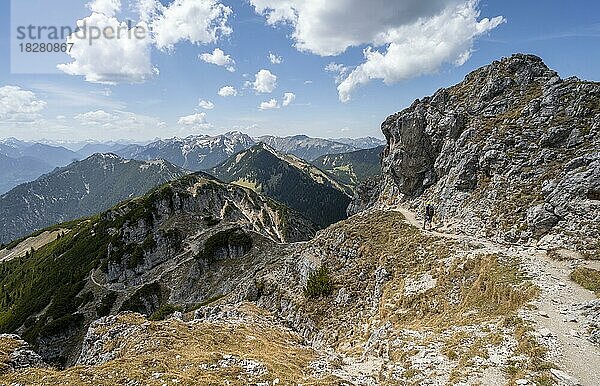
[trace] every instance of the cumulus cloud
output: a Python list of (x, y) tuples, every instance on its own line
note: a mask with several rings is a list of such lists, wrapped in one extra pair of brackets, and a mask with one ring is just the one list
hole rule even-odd
[(269, 70), (261, 69), (255, 76), (255, 82), (249, 82), (249, 85), (258, 93), (272, 93), (275, 89), (277, 85), (277, 76), (271, 73)]
[(276, 109), (280, 108), (279, 103), (276, 99), (271, 99), (271, 100), (264, 102), (261, 103), (259, 107), (260, 110)]
[(163, 50), (171, 50), (177, 42), (186, 40), (194, 44), (204, 44), (216, 42), (219, 37), (228, 35), (232, 33), (232, 28), (226, 23), (233, 10), (216, 0), (175, 0), (168, 7), (155, 0), (154, 5), (146, 0), (145, 4), (139, 8), (141, 17), (150, 19), (149, 23), (153, 33), (156, 46)]
[(199, 55), (199, 59), (205, 62), (217, 65), (218, 66), (225, 66), (229, 72), (235, 72), (235, 62), (230, 55), (225, 55), (224, 51), (218, 48), (215, 48), (212, 53), (203, 53)]
[(269, 55), (269, 59), (272, 64), (280, 64), (284, 61), (283, 60), (282, 56), (274, 54), (275, 53), (270, 52)]
[[(150, 55), (152, 40), (147, 33), (148, 27), (146, 23), (141, 22), (131, 28), (124, 22), (120, 22), (117, 18), (94, 12), (90, 16), (77, 21), (77, 27), (91, 31), (91, 28), (97, 28), (104, 31), (114, 31), (114, 38), (110, 39), (102, 37), (90, 42), (80, 34), (74, 33), (66, 39), (68, 43), (73, 43), (73, 47), (68, 54), (73, 60), (72, 62), (58, 65), (58, 69), (70, 75), (84, 76), (86, 81), (95, 83), (114, 84), (123, 82), (128, 83), (142, 83), (158, 73), (158, 69), (152, 65)], [(138, 37), (133, 36), (133, 31), (139, 31)], [(121, 31), (120, 38), (117, 38), (117, 31)], [(146, 31), (143, 38), (138, 38), (142, 36), (142, 31)]]
[[(87, 38), (75, 33), (68, 37), (67, 42), (74, 44), (69, 54), (73, 60), (69, 63), (59, 64), (58, 68), (66, 74), (84, 76), (86, 81), (97, 83), (113, 84), (122, 83), (139, 83), (144, 82), (158, 74), (158, 69), (152, 65), (150, 53), (153, 46), (164, 51), (172, 51), (178, 42), (188, 41), (194, 44), (206, 44), (216, 42), (220, 37), (231, 34), (232, 30), (227, 23), (232, 10), (217, 0), (175, 0), (166, 6), (157, 0), (139, 0), (134, 4), (141, 20), (132, 26), (120, 20), (115, 16), (121, 11), (121, 0), (95, 0), (86, 4), (93, 14), (76, 22), (79, 29), (88, 28)], [(103, 34), (90, 43), (89, 39), (91, 28), (95, 31), (113, 31), (113, 33)], [(232, 70), (233, 66), (229, 64), (228, 69)], [(138, 37), (133, 33), (138, 31)]]
[(85, 5), (93, 12), (100, 13), (110, 17), (112, 17), (121, 10), (121, 0), (93, 0)]
[(350, 47), (367, 45), (364, 51), (365, 61), (338, 81), (339, 99), (345, 102), (349, 100), (353, 91), (373, 79), (381, 79), (388, 84), (438, 70), (445, 63), (460, 65), (469, 59), (475, 38), (495, 28), (506, 20), (502, 16), (479, 19), (478, 0), (434, 0), (430, 1), (414, 0), (378, 0), (372, 3), (359, 0), (330, 0), (325, 7), (320, 0), (250, 0), (257, 13), (265, 15), (268, 24), (288, 23), (293, 29), (292, 37), (298, 50), (325, 56), (338, 55)]
[(237, 90), (232, 86), (225, 86), (218, 90), (218, 95), (223, 97), (236, 96), (237, 96)]
[(290, 92), (285, 92), (284, 95), (282, 103), (282, 106), (286, 107), (287, 106), (288, 106), (295, 101), (296, 97), (296, 95), (295, 94)]
[(31, 91), (23, 89), (17, 86), (5, 86), (0, 88), (0, 121), (31, 121), (36, 119), (41, 111), (45, 109), (46, 105), (46, 102), (37, 98), (36, 94)]
[(202, 112), (203, 113), (198, 113), (186, 116), (183, 116), (179, 118), (178, 123), (179, 125), (188, 126), (200, 127), (204, 127), (208, 125), (206, 119), (206, 113)]
[(489, 31), (505, 21), (502, 17), (478, 21), (479, 11), (475, 8), (476, 2), (470, 2), (460, 5), (455, 8), (450, 8), (427, 21), (406, 26), (395, 31), (385, 53), (368, 47), (364, 51), (365, 62), (353, 70), (338, 86), (339, 97), (342, 102), (346, 102), (350, 100), (352, 92), (358, 87), (367, 83), (373, 79), (381, 79), (387, 84), (436, 71), (445, 63), (451, 63), (457, 65), (462, 65), (470, 58), (473, 44), (475, 37)]
[(213, 102), (204, 100), (200, 100), (198, 105), (202, 108), (207, 110), (211, 110), (214, 109), (215, 106)]

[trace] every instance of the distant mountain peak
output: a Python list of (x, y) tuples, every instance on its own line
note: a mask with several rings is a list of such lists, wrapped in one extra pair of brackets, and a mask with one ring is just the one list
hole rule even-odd
[(97, 153), (85, 159), (57, 169), (33, 181), (19, 185), (0, 197), (0, 216), (3, 220), (0, 224), (0, 242), (7, 242), (39, 229), (58, 223), (93, 214), (104, 210), (127, 198), (141, 195), (158, 185), (187, 174), (189, 172), (163, 160), (137, 161), (124, 159), (115, 154), (107, 154)]
[(350, 201), (350, 191), (329, 175), (306, 161), (292, 154), (283, 154), (265, 143), (260, 142), (247, 150), (237, 153), (221, 164), (210, 170), (211, 174), (224, 181), (248, 187), (285, 204), (301, 213), (321, 227), (326, 226), (345, 217), (345, 209)]

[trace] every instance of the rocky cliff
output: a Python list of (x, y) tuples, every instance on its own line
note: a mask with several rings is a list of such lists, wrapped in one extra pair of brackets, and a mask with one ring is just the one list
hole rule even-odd
[(351, 207), (351, 212), (375, 204), (405, 203), (419, 211), (428, 200), (434, 203), (440, 216), (465, 233), (496, 237), (511, 242), (531, 241), (550, 248), (564, 247), (579, 250), (589, 257), (598, 257), (600, 232), (600, 84), (572, 78), (562, 79), (536, 56), (519, 54), (492, 63), (467, 75), (463, 82), (415, 102), (408, 108), (387, 118), (381, 126), (388, 143), (382, 159), (383, 177), (375, 194), (362, 194), (363, 197), (376, 196), (369, 204), (359, 198)]
[[(126, 201), (99, 215), (56, 226), (61, 231), (24, 255), (6, 259), (0, 266), (0, 286), (3, 290), (0, 300), (0, 332), (18, 332), (49, 362), (68, 365), (77, 359), (83, 333), (92, 320), (113, 313), (129, 310), (159, 317), (172, 309), (190, 310), (229, 294), (237, 286), (248, 287), (256, 270), (263, 268), (282, 252), (268, 252), (280, 243), (308, 240), (316, 232), (311, 222), (284, 206), (243, 187), (223, 183), (206, 174), (199, 173), (186, 176), (162, 186), (141, 197)], [(21, 249), (18, 244), (11, 248)]]

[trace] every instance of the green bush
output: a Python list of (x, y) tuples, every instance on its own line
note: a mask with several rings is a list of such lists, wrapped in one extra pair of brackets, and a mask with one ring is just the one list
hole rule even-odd
[(148, 320), (154, 321), (158, 321), (166, 319), (169, 316), (175, 312), (180, 311), (178, 312), (184, 311), (182, 307), (170, 304), (164, 304), (148, 318), (150, 319)]
[(329, 296), (333, 290), (333, 286), (331, 277), (330, 277), (328, 269), (324, 266), (321, 266), (319, 269), (311, 273), (308, 278), (304, 293), (307, 298), (316, 298)]

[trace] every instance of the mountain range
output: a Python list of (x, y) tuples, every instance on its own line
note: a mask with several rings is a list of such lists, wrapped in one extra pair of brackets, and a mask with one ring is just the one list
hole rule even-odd
[(295, 156), (280, 153), (263, 143), (259, 143), (251, 148), (235, 155), (209, 172), (221, 180), (248, 187), (256, 191), (282, 203), (301, 213), (321, 227), (325, 227), (346, 217), (346, 209), (349, 203), (352, 192), (327, 174), (310, 164)]
[[(358, 146), (371, 147), (376, 139), (372, 138), (357, 139), (355, 140), (347, 139), (343, 142), (333, 140), (317, 138), (312, 138), (305, 135), (297, 135), (295, 136), (283, 137), (267, 136), (257, 137), (256, 141), (265, 143), (274, 149), (282, 153), (294, 155), (304, 160), (311, 161), (325, 154), (335, 154), (348, 152), (363, 148)], [(380, 143), (373, 147), (381, 145)]]
[(287, 137), (264, 136), (253, 138), (245, 134), (236, 131), (214, 136), (203, 135), (184, 138), (176, 138), (156, 141), (144, 146), (138, 145), (129, 145), (115, 152), (125, 158), (144, 160), (157, 159), (164, 159), (172, 163), (191, 170), (207, 170), (216, 166), (231, 156), (241, 151), (246, 150), (258, 143), (263, 142), (281, 153), (290, 154), (309, 161), (326, 154), (342, 153), (359, 149), (377, 146), (381, 144), (380, 140), (371, 137), (356, 139), (341, 139), (347, 143), (327, 139), (313, 138), (303, 135)]
[(156, 186), (188, 173), (187, 171), (162, 160), (154, 161), (136, 161), (123, 159), (113, 154), (96, 154), (82, 161), (75, 162), (65, 167), (59, 168), (33, 181), (20, 185), (0, 196), (0, 243), (6, 243), (48, 226), (97, 213), (110, 207), (125, 199), (141, 195)]
[[(320, 139), (303, 136), (280, 138), (271, 136), (254, 138), (238, 132), (230, 132), (225, 134), (212, 136), (206, 135), (192, 136), (185, 138), (160, 139), (146, 144), (132, 144), (125, 141), (93, 142), (89, 141), (80, 143), (61, 142), (62, 146), (50, 141), (28, 142), (11, 138), (0, 140), (0, 155), (4, 156), (0, 160), (0, 194), (5, 192), (22, 183), (32, 181), (57, 167), (65, 166), (74, 161), (86, 158), (96, 153), (114, 153), (128, 159), (147, 160), (163, 159), (173, 164), (189, 170), (207, 170), (223, 162), (232, 155), (248, 148), (261, 141), (266, 141), (281, 152), (292, 154), (305, 159), (310, 160), (324, 154), (338, 153), (377, 146), (382, 141), (372, 137), (354, 139), (344, 138), (337, 140)], [(79, 147), (75, 152), (64, 146)]]
[(56, 167), (64, 166), (74, 161), (82, 158), (79, 154), (60, 146), (52, 146), (40, 143), (33, 143), (22, 141), (12, 138), (0, 140), (0, 194), (1, 194), (24, 182), (31, 181), (46, 173), (51, 171)]

